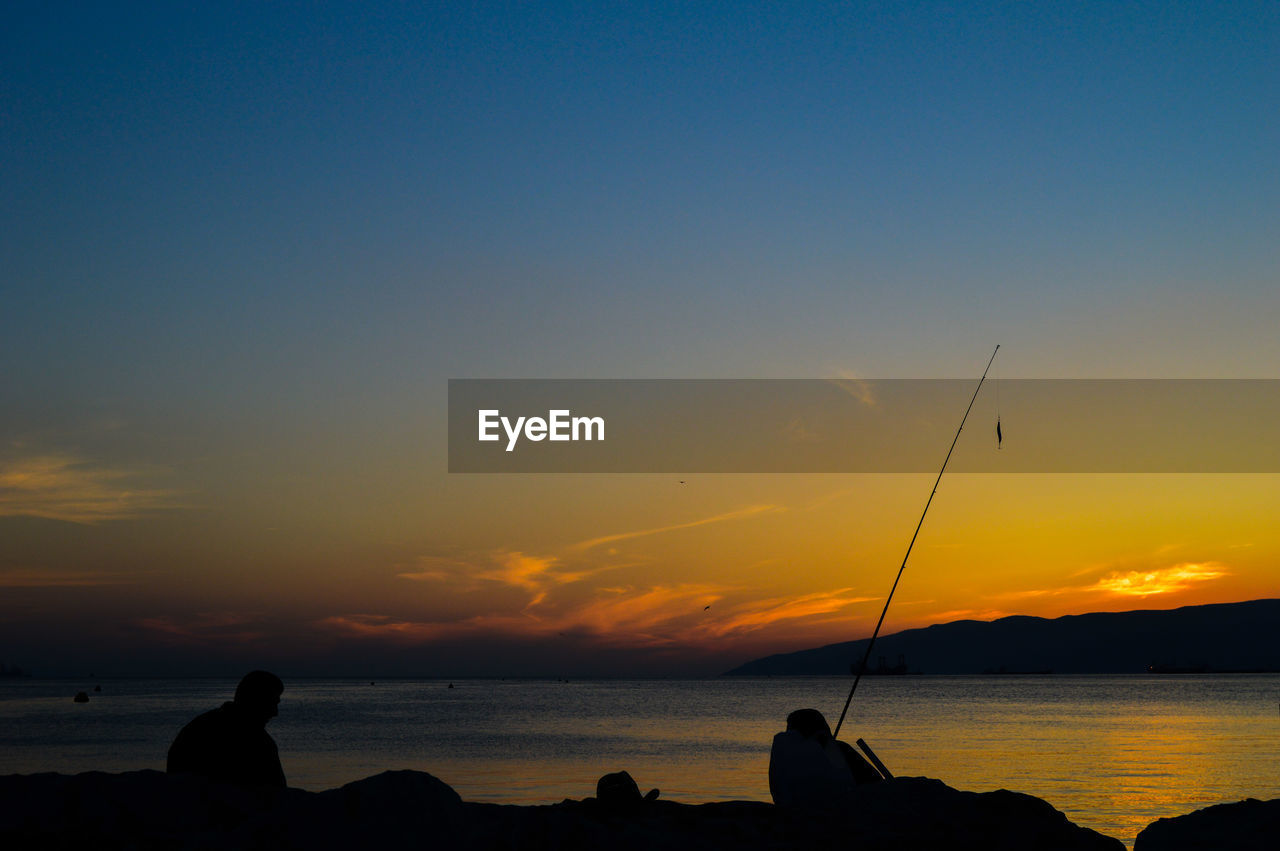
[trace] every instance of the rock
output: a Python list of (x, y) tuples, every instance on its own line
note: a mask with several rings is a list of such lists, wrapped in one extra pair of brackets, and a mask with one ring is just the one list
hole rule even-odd
[(145, 771), (116, 774), (94, 772), (72, 776), (52, 774), (0, 776), (0, 848), (82, 847), (85, 843), (104, 849), (334, 849), (396, 847), (459, 847), (468, 851), (540, 849), (695, 849), (699, 851), (839, 847), (866, 849), (949, 849), (962, 850), (1089, 849), (1124, 851), (1120, 842), (1074, 825), (1043, 800), (1006, 791), (979, 794), (957, 791), (934, 779), (907, 778), (859, 787), (846, 809), (817, 812), (744, 801), (691, 805), (655, 799), (637, 807), (615, 808), (592, 798), (543, 806), (514, 806), (463, 802), (451, 787), (429, 774), (411, 771), (387, 772), (318, 794), (295, 789), (245, 789), (194, 777)]
[(634, 807), (658, 799), (659, 789), (651, 789), (646, 795), (641, 796), (637, 783), (627, 771), (620, 771), (602, 776), (597, 783), (596, 799), (603, 805), (618, 808)]
[(1180, 816), (1160, 819), (1144, 828), (1135, 839), (1134, 851), (1190, 851), (1228, 849), (1235, 851), (1273, 851), (1280, 841), (1280, 799), (1267, 800), (1248, 799), (1235, 803), (1215, 805)]
[(850, 820), (863, 831), (858, 841), (861, 847), (890, 848), (1009, 849), (1105, 849), (1123, 851), (1123, 842), (1075, 825), (1048, 803), (1034, 796), (1003, 790), (985, 793), (957, 791), (936, 780), (925, 778), (897, 778), (888, 782), (858, 786), (855, 791), (858, 810)]
[(385, 772), (313, 795), (328, 822), (324, 835), (318, 837), (308, 847), (340, 847), (332, 844), (337, 833), (342, 832), (350, 835), (350, 841), (342, 844), (349, 848), (367, 847), (371, 848), (390, 847), (383, 843), (404, 842), (406, 837), (431, 837), (435, 840), (461, 836), (466, 832), (461, 796), (448, 785), (428, 773), (404, 770)]
[(470, 849), (609, 849), (613, 851), (640, 851), (650, 849), (687, 849), (691, 851), (764, 851), (770, 849), (850, 848), (901, 851), (945, 849), (952, 851), (1028, 851), (1034, 849), (1095, 849), (1099, 851), (1124, 851), (1120, 841), (1070, 823), (1063, 814), (1038, 798), (1006, 791), (979, 794), (954, 790), (940, 781), (923, 778), (901, 778), (857, 788), (847, 809), (818, 811), (779, 807), (763, 802), (734, 801), (693, 805), (657, 800), (636, 808), (620, 809), (592, 799), (538, 807), (505, 806), (468, 803)]

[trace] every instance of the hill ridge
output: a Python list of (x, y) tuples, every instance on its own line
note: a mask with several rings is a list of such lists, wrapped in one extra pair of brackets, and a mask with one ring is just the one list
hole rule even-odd
[[(1170, 609), (1140, 609), (1121, 612), (1092, 612), (1048, 618), (1030, 615), (1010, 615), (991, 621), (966, 619), (901, 631), (878, 638), (873, 655), (895, 663), (901, 655), (909, 671), (942, 674), (970, 674), (994, 671), (1052, 671), (1056, 673), (1143, 673), (1154, 665), (1158, 670), (1251, 671), (1257, 670), (1280, 671), (1280, 598), (1237, 602), (1193, 605)], [(868, 638), (757, 658), (724, 673), (728, 676), (817, 674), (844, 675), (864, 655)]]

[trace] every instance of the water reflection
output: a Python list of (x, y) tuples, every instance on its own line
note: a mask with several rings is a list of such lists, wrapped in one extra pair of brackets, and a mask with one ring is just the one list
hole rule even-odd
[[(766, 771), (770, 741), (790, 710), (811, 705), (835, 716), (849, 685), (841, 678), (777, 678), (758, 680), (660, 681), (456, 681), (454, 690), (434, 681), (288, 681), (279, 716), (271, 725), (291, 784), (310, 789), (330, 788), (386, 769), (419, 769), (438, 775), (468, 799), (512, 803), (545, 803), (592, 794), (599, 775), (625, 767), (643, 787), (661, 787), (664, 798), (693, 802), (728, 799), (768, 799)], [(1043, 797), (1077, 822), (1131, 843), (1138, 830), (1158, 818), (1225, 801), (1276, 795), (1278, 676), (1218, 676), (1114, 677), (881, 677), (864, 679), (846, 724), (846, 738), (865, 737), (896, 774), (935, 776), (956, 787), (978, 791), (1006, 788)], [(234, 681), (107, 681), (89, 704), (75, 705), (69, 697), (84, 684), (47, 680), (0, 684), (0, 772), (160, 769), (173, 734), (193, 713), (218, 704), (234, 687)]]

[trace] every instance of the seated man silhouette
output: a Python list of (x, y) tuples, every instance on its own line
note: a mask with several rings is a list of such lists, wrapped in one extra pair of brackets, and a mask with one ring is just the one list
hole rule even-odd
[(259, 786), (286, 787), (286, 781), (275, 742), (265, 729), (266, 722), (277, 715), (283, 683), (276, 675), (258, 669), (245, 675), (236, 688), (234, 700), (197, 717), (181, 729), (168, 751), (167, 768), (168, 773), (190, 773), (242, 786)]
[(878, 771), (847, 744), (834, 739), (823, 715), (815, 709), (800, 709), (788, 715), (786, 731), (774, 735), (769, 766), (769, 784), (774, 804), (785, 806), (831, 807), (844, 803), (855, 785), (882, 779)]

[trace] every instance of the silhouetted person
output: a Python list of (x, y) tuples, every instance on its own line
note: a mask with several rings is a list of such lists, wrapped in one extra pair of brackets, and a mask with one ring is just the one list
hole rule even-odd
[(189, 773), (243, 786), (271, 786), (283, 788), (287, 785), (275, 742), (265, 730), (266, 723), (278, 714), (278, 705), (283, 689), (283, 682), (274, 674), (258, 670), (246, 674), (236, 688), (234, 700), (199, 716), (182, 728), (168, 751), (167, 768), (168, 773)]
[(855, 785), (882, 780), (877, 771), (849, 745), (834, 739), (823, 715), (815, 709), (800, 709), (788, 715), (786, 731), (775, 735), (770, 755), (769, 772), (770, 791), (775, 804), (786, 806), (807, 806), (826, 807), (837, 806), (844, 802)]

